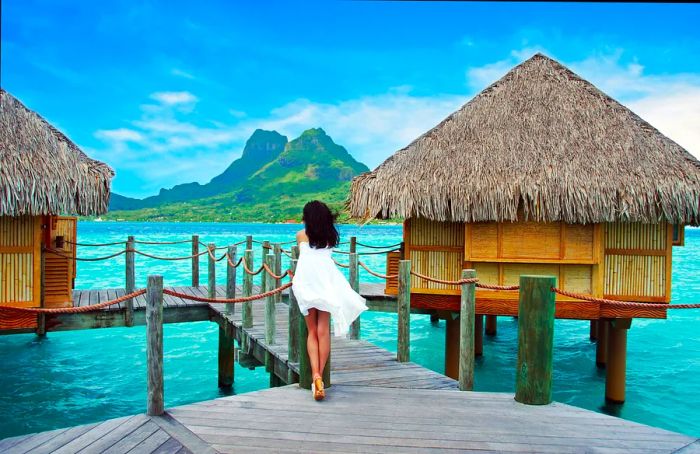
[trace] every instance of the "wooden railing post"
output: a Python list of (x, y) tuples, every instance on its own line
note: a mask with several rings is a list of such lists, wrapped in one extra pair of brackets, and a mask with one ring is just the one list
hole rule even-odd
[[(288, 317), (288, 361), (295, 363), (299, 361), (299, 320), (301, 319), (301, 315), (299, 309), (293, 290), (290, 287), (289, 292)], [(290, 268), (293, 274), (296, 270), (296, 268), (298, 253), (298, 249), (295, 245), (292, 249), (292, 259), (290, 264)], [(287, 383), (290, 384), (294, 382), (294, 375), (290, 367), (287, 379)]]
[(246, 238), (246, 246), (245, 250), (252, 250), (253, 246), (253, 236), (251, 235), (247, 235)]
[(356, 253), (356, 246), (357, 240), (356, 236), (351, 236), (350, 239), (349, 252), (352, 253)]
[(147, 292), (146, 320), (147, 328), (147, 413), (150, 417), (163, 414), (164, 408), (163, 365), (163, 278), (159, 275), (148, 275)]
[[(281, 246), (278, 242), (273, 245), (274, 259), (274, 263), (275, 265), (273, 269), (274, 273), (278, 276), (282, 274), (281, 270), (282, 266), (282, 259)], [(274, 299), (277, 304), (282, 302), (282, 292), (275, 294)], [(273, 288), (281, 287), (281, 279), (275, 279), (275, 284)]]
[[(230, 264), (229, 261), (235, 265), (237, 261), (237, 245), (232, 245), (227, 248), (228, 257), (226, 261), (227, 276), (226, 285), (226, 299), (232, 299), (236, 297), (236, 281), (237, 271), (236, 267)], [(227, 303), (225, 306), (226, 313), (232, 316), (235, 312), (235, 304), (231, 303)]]
[[(459, 389), (463, 391), (469, 391), (473, 390), (474, 375), (475, 339), (475, 283), (462, 283), (461, 288), (460, 311), (460, 341), (459, 364)], [(472, 269), (467, 270), (462, 270), (461, 279), (470, 279), (476, 277), (476, 272)]]
[[(242, 324), (243, 328), (251, 328), (253, 325), (252, 302), (244, 302), (242, 308)], [(252, 295), (253, 281), (253, 276), (247, 272), (244, 272), (242, 291), (244, 297), (250, 296)], [(251, 249), (247, 249), (244, 253), (244, 262), (247, 268), (252, 271), (254, 263), (254, 254)]]
[(208, 249), (208, 298), (216, 298), (216, 262), (215, 258), (216, 250), (214, 243), (209, 243), (207, 247)]
[(232, 387), (234, 380), (234, 340), (232, 324), (224, 320), (219, 327), (218, 360), (218, 386), (222, 388), (228, 388)]
[(398, 334), (397, 361), (402, 362), (406, 362), (410, 361), (410, 285), (411, 276), (410, 274), (411, 264), (410, 260), (399, 260), (398, 297)]
[[(299, 387), (306, 389), (311, 389), (311, 371), (310, 362), (307, 349), (307, 345), (308, 331), (305, 319), (300, 312), (297, 321), (298, 343), (299, 379)], [(296, 269), (297, 260), (299, 253), (298, 246), (295, 245), (292, 253), (294, 258), (294, 266)]]
[(552, 276), (533, 276), (521, 275), (520, 280), (519, 307), (518, 316), (518, 351), (516, 373), (516, 385), (515, 400), (524, 404), (539, 405), (549, 404), (552, 400), (552, 375), (554, 318), (555, 310), (555, 294), (551, 289), (556, 286), (556, 278)]
[(192, 235), (192, 287), (198, 287), (199, 285), (199, 235)]
[(261, 247), (262, 258), (261, 263), (265, 263), (264, 257), (267, 255), (271, 252), (270, 249), (270, 243), (268, 240), (264, 240)]
[[(359, 293), (359, 273), (358, 254), (351, 249), (351, 253), (349, 255), (349, 282), (352, 289)], [(349, 339), (360, 339), (361, 323), (359, 316), (351, 325), (349, 335)], [(352, 245), (352, 240), (356, 237), (351, 237), (351, 247)]]
[[(275, 295), (270, 295), (265, 298), (265, 341), (268, 346), (266, 350), (266, 370), (272, 374), (274, 374), (274, 366), (273, 362), (274, 358), (269, 347), (270, 346), (275, 344), (276, 316)], [(264, 281), (265, 284), (260, 288), (263, 293), (271, 290), (274, 288), (274, 279), (266, 273), (268, 272), (263, 270), (262, 274), (267, 277)], [(264, 262), (270, 270), (275, 270), (275, 257), (272, 255), (266, 255)]]
[[(134, 236), (129, 236), (126, 244), (125, 265), (125, 293), (128, 294), (134, 292), (135, 288), (135, 241)], [(125, 326), (133, 326), (133, 299), (125, 300)]]

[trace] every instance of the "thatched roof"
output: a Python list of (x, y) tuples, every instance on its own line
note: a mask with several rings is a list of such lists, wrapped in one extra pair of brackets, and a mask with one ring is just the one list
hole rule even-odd
[(21, 215), (64, 214), (95, 215), (107, 212), (110, 193), (110, 184), (114, 173), (110, 167), (85, 155), (75, 144), (36, 113), (28, 109), (19, 101), (4, 90), (0, 88), (0, 215), (17, 216)]
[(374, 170), (354, 177), (347, 205), (353, 217), (362, 218), (413, 217), (470, 222), (518, 220), (518, 216), (537, 221), (564, 221), (570, 223), (593, 223), (618, 220), (654, 223), (664, 220), (695, 225), (700, 224), (700, 163), (684, 149), (635, 114), (559, 63), (541, 54), (537, 54), (509, 72), (439, 124), (387, 159)]

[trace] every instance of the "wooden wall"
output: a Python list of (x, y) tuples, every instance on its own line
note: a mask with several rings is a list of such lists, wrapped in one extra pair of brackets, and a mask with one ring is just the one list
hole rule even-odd
[(40, 302), (40, 277), (41, 217), (24, 216), (16, 217), (0, 216), (0, 304), (18, 307), (27, 307), (38, 306)]
[[(636, 223), (620, 223), (577, 225), (561, 223), (540, 223), (528, 222), (506, 223), (470, 223), (437, 222), (416, 218), (404, 221), (404, 238), (406, 258), (412, 259), (413, 269), (419, 273), (447, 280), (458, 280), (461, 268), (474, 268), (481, 282), (502, 285), (517, 285), (521, 274), (543, 274), (557, 276), (558, 287), (571, 291), (597, 296), (638, 301), (668, 302), (670, 298), (671, 255), (674, 227), (665, 223), (648, 225)], [(432, 283), (413, 276), (412, 293), (436, 295), (459, 295), (459, 289), (453, 286)], [(477, 290), (477, 300), (518, 301), (518, 292)], [(397, 258), (392, 256), (389, 260), (387, 271), (395, 269)], [(395, 293), (396, 282), (387, 282), (387, 293)], [(570, 298), (558, 296), (559, 301), (575, 301)]]

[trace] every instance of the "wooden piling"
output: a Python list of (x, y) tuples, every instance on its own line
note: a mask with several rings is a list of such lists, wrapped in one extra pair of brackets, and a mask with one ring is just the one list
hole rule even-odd
[[(275, 344), (276, 318), (276, 314), (275, 295), (270, 295), (265, 298), (265, 341), (268, 346)], [(264, 284), (261, 287), (261, 291), (266, 292), (274, 289), (274, 279), (266, 273), (268, 272), (263, 270), (262, 275), (267, 278), (263, 279)], [(266, 351), (265, 365), (267, 371), (273, 374), (274, 358), (269, 347)], [(270, 270), (275, 270), (275, 259), (274, 255), (265, 255), (264, 262)]]
[(399, 267), (398, 290), (398, 303), (397, 307), (398, 315), (398, 332), (397, 361), (402, 362), (406, 362), (410, 361), (410, 273), (411, 260), (399, 260)]
[[(134, 236), (129, 236), (126, 244), (125, 263), (125, 293), (128, 294), (134, 292), (135, 288), (135, 241)], [(129, 299), (125, 301), (125, 326), (133, 326), (133, 299)]]
[[(349, 257), (349, 282), (352, 289), (359, 293), (359, 262), (357, 253), (351, 250)], [(360, 339), (361, 325), (360, 316), (350, 325), (349, 339)], [(351, 237), (351, 247), (353, 244), (353, 239), (356, 237)]]
[(608, 360), (608, 355), (607, 351), (608, 347), (608, 341), (610, 329), (610, 322), (606, 319), (601, 319), (596, 322), (597, 327), (596, 332), (598, 341), (596, 345), (596, 366), (599, 368), (605, 368)]
[(247, 235), (246, 238), (246, 246), (245, 250), (252, 250), (253, 246), (253, 236), (251, 235)]
[(518, 352), (516, 372), (516, 387), (515, 400), (522, 403), (534, 405), (549, 404), (552, 400), (552, 374), (555, 295), (551, 288), (556, 286), (556, 278), (552, 276), (530, 276), (524, 275), (520, 277), (518, 340)]
[[(459, 389), (463, 391), (471, 391), (473, 388), (474, 376), (474, 359), (475, 353), (474, 349), (475, 335), (475, 283), (463, 283), (461, 287), (460, 310), (460, 342), (459, 365)], [(468, 270), (462, 270), (461, 277), (463, 279), (476, 278), (476, 270), (470, 269)]]
[[(227, 250), (228, 256), (226, 263), (227, 274), (226, 287), (226, 299), (232, 299), (236, 297), (236, 284), (237, 268), (229, 263), (228, 262), (228, 258), (235, 265), (237, 261), (237, 245), (230, 245)], [(235, 312), (235, 304), (231, 303), (227, 303), (225, 306), (226, 313), (232, 316)]]
[(146, 313), (147, 335), (147, 415), (152, 416), (163, 415), (164, 409), (163, 364), (163, 278), (159, 275), (149, 275), (147, 285), (147, 300)]
[(356, 246), (357, 240), (356, 236), (352, 236), (350, 237), (349, 252), (352, 253), (356, 253)]
[(306, 324), (305, 317), (301, 316), (298, 320), (299, 344), (298, 350), (299, 354), (299, 386), (304, 389), (311, 389), (311, 369), (307, 346), (308, 330)]
[[(282, 274), (281, 267), (282, 269), (282, 259), (281, 246), (278, 242), (273, 245), (273, 252), (275, 260), (275, 265), (273, 269), (274, 273), (279, 276)], [(275, 303), (282, 303), (282, 294), (277, 292), (274, 296)], [(281, 279), (275, 279), (275, 284), (273, 288), (277, 288), (281, 286)]]
[[(295, 363), (299, 361), (299, 320), (302, 318), (299, 309), (296, 298), (294, 295), (293, 288), (290, 288), (289, 294), (288, 315), (288, 321), (289, 325), (288, 330), (288, 360)], [(290, 266), (293, 274), (296, 269), (297, 260), (293, 248), (292, 250), (292, 258)], [(295, 382), (294, 378), (294, 374), (291, 368), (289, 368), (287, 383), (290, 384)]]
[(598, 337), (598, 320), (590, 320), (589, 337), (591, 341), (596, 341)]
[(495, 315), (486, 315), (485, 335), (494, 336), (497, 334), (497, 316)]
[(444, 375), (457, 380), (459, 379), (459, 364), (460, 342), (460, 323), (459, 314), (456, 312), (449, 312), (446, 317), (445, 324), (445, 360)]
[(216, 298), (216, 262), (215, 257), (216, 249), (214, 243), (209, 243), (207, 247), (208, 249), (208, 298)]
[(478, 313), (475, 317), (475, 325), (474, 332), (475, 336), (474, 345), (474, 352), (475, 356), (483, 356), (483, 342), (484, 326), (483, 319), (484, 321), (484, 316)]
[(192, 235), (192, 287), (199, 287), (199, 235)]
[(218, 386), (222, 388), (229, 388), (234, 384), (234, 337), (232, 331), (232, 325), (224, 321), (223, 325), (219, 326), (218, 362)]
[[(45, 252), (42, 245), (40, 256), (40, 307), (45, 307), (46, 273)], [(37, 316), (37, 328), (36, 332), (37, 336), (42, 337), (46, 337), (46, 318), (45, 313), (38, 313)]]
[[(244, 302), (242, 305), (242, 324), (243, 328), (251, 328), (253, 325), (252, 306), (252, 302)], [(252, 295), (253, 281), (253, 276), (247, 272), (244, 271), (243, 279), (242, 292), (244, 297), (250, 296)], [(251, 249), (247, 249), (244, 253), (244, 262), (247, 268), (252, 271), (254, 259), (253, 252)]]
[(631, 325), (631, 319), (615, 319), (610, 321), (608, 328), (608, 350), (605, 397), (608, 402), (619, 404), (624, 403), (625, 399), (626, 373), (627, 333)]

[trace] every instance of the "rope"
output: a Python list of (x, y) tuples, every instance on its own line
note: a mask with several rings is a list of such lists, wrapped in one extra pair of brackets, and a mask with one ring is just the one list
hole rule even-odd
[(372, 275), (381, 278), (389, 280), (389, 279), (393, 279), (398, 278), (398, 274), (394, 275), (383, 275), (375, 272), (369, 269), (363, 262), (359, 261), (358, 260), (358, 264), (361, 266), (368, 272)]
[(58, 313), (77, 313), (88, 312), (96, 310), (122, 302), (144, 294), (146, 293), (146, 289), (141, 289), (125, 295), (116, 299), (89, 306), (85, 306), (66, 308), (22, 308), (0, 305), (0, 310), (5, 310), (36, 313), (49, 313), (53, 314)]
[(119, 252), (106, 256), (93, 258), (89, 258), (73, 257), (69, 255), (64, 254), (61, 252), (50, 248), (46, 248), (45, 251), (62, 257), (74, 260), (81, 261), (97, 261), (109, 259), (123, 254), (128, 250), (123, 250)]
[(284, 278), (287, 274), (290, 274), (290, 270), (286, 270), (282, 275), (277, 275), (271, 270), (267, 264), (263, 264), (263, 267), (269, 276), (270, 276), (274, 279), (280, 279)]
[(254, 272), (249, 269), (244, 260), (243, 265), (243, 267), (246, 273), (254, 276), (258, 274), (264, 269), (264, 265), (260, 267), (257, 271)]
[(124, 244), (127, 242), (123, 241), (108, 243), (84, 243), (74, 242), (69, 240), (65, 240), (65, 242), (71, 244), (79, 246), (89, 246), (87, 247), (96, 246), (94, 247), (103, 246), (110, 246), (115, 245)]
[(228, 263), (231, 267), (236, 268), (242, 263), (244, 258), (242, 257), (241, 256), (236, 264), (235, 264), (232, 262), (230, 257), (227, 253), (226, 255)]
[[(214, 250), (228, 249), (228, 246), (218, 246), (220, 247), (215, 247)], [(203, 246), (206, 249), (208, 249), (208, 245), (200, 241), (199, 240), (199, 245)]]
[(563, 290), (552, 286), (551, 290), (556, 293), (565, 296), (586, 301), (603, 304), (603, 305), (623, 307), (642, 307), (648, 309), (696, 309), (700, 308), (700, 304), (675, 304), (673, 305), (665, 303), (649, 303), (613, 300), (602, 298), (598, 298), (588, 295)]
[(140, 251), (135, 249), (131, 250), (128, 251), (154, 259), (171, 261), (191, 259), (208, 253), (208, 251), (206, 250), (193, 255), (177, 257), (162, 257), (149, 254)]
[(243, 297), (228, 299), (223, 299), (194, 296), (178, 292), (164, 288), (163, 293), (178, 297), (195, 301), (211, 303), (235, 303), (246, 302), (260, 299), (279, 293), (292, 286), (292, 281), (277, 288), (260, 294)]
[[(359, 256), (360, 255), (369, 255), (384, 254), (397, 251), (400, 251), (400, 249), (394, 249), (390, 250), (373, 252), (359, 252), (355, 253)], [(348, 255), (352, 252), (345, 251), (335, 250), (332, 251), (336, 253)]]
[(338, 266), (342, 267), (343, 268), (348, 268), (351, 266), (348, 264), (344, 264), (340, 263), (334, 259), (332, 259), (334, 263)]
[(190, 243), (193, 241), (190, 239), (186, 240), (172, 241), (146, 241), (134, 240), (134, 243), (139, 244), (160, 245), (171, 244), (175, 244)]
[(519, 285), (505, 286), (496, 285), (492, 284), (485, 284), (477, 283), (476, 286), (480, 288), (492, 290), (511, 291), (515, 290), (519, 290)]
[(394, 248), (401, 245), (401, 243), (397, 243), (392, 245), (381, 246), (364, 244), (365, 243), (356, 242), (356, 244), (364, 247), (376, 249), (393, 248)]
[(478, 278), (472, 278), (462, 279), (455, 281), (451, 281), (438, 279), (423, 275), (413, 271), (409, 272), (415, 276), (425, 280), (437, 283), (451, 285), (456, 285), (476, 283), (478, 282)]

